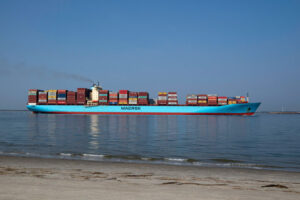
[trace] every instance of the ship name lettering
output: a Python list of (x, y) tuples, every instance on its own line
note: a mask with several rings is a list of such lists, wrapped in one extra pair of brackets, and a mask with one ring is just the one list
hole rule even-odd
[(123, 106), (122, 105), (121, 110), (141, 110), (141, 108), (140, 107), (132, 106)]

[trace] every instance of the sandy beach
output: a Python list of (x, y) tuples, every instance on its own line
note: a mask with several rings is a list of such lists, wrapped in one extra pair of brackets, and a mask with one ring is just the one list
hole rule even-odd
[(292, 172), (228, 168), (215, 168), (180, 166), (147, 164), (119, 163), (53, 159), (0, 156), (0, 199), (8, 200), (13, 199), (105, 199), (232, 199), (300, 199), (300, 173)]

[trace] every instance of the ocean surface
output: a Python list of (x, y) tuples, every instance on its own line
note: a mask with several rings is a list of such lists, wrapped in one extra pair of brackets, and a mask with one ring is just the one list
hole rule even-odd
[(135, 162), (165, 164), (206, 166), (231, 167), (300, 171), (300, 115), (257, 114), (253, 116), (154, 116), (78, 115), (34, 114), (28, 111), (0, 111), (0, 155), (7, 155), (37, 157), (92, 160), (124, 162)]

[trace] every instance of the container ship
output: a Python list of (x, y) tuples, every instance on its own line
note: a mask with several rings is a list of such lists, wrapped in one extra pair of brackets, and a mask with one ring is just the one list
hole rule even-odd
[(59, 90), (47, 90), (29, 89), (27, 108), (34, 113), (69, 114), (98, 114), (137, 115), (253, 115), (256, 111), (260, 104), (261, 103), (250, 103), (248, 97), (242, 96), (229, 97), (225, 96), (219, 96), (215, 94), (195, 94), (187, 95), (185, 104), (179, 104), (177, 92), (159, 92), (156, 99), (151, 99), (148, 92), (135, 92), (127, 90), (120, 90), (116, 92), (102, 89), (99, 85), (94, 85), (90, 88), (77, 88), (77, 91)]

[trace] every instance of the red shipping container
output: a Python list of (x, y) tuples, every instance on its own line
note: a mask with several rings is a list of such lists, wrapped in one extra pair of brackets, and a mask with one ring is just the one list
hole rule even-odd
[(53, 105), (57, 104), (57, 101), (55, 100), (48, 100), (48, 104), (53, 104)]
[(167, 103), (167, 101), (165, 100), (157, 100), (157, 104), (160, 105), (166, 105)]
[(100, 90), (99, 93), (102, 94), (106, 94), (110, 91), (106, 90)]
[(147, 92), (138, 92), (138, 96), (148, 96), (150, 94)]
[(67, 92), (67, 90), (57, 90), (57, 93), (63, 94)]
[(57, 100), (57, 104), (59, 104), (63, 105), (67, 104), (67, 101), (65, 100)]
[(128, 90), (119, 90), (119, 94), (128, 94)]
[(138, 92), (129, 92), (129, 96), (138, 96)]
[(85, 92), (87, 91), (87, 88), (77, 88), (77, 91), (82, 92), (80, 93)]

